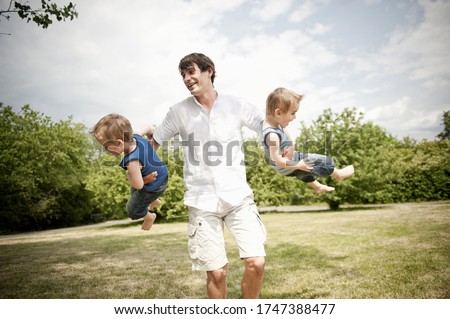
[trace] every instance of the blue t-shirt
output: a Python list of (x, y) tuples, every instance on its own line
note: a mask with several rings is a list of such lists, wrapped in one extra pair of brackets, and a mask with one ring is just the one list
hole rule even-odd
[(119, 166), (126, 170), (129, 162), (134, 160), (138, 160), (142, 166), (141, 171), (142, 177), (156, 171), (158, 175), (155, 181), (144, 185), (144, 189), (148, 191), (153, 191), (157, 189), (166, 180), (168, 175), (168, 171), (166, 166), (164, 162), (160, 159), (149, 142), (138, 134), (132, 134), (136, 141), (136, 148), (130, 153), (125, 155)]

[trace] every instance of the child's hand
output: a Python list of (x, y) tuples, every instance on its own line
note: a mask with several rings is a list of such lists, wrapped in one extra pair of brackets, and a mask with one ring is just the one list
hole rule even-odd
[(147, 175), (143, 176), (143, 178), (144, 184), (148, 184), (156, 180), (158, 173), (155, 171)]
[(307, 164), (303, 161), (305, 160), (302, 160), (297, 164), (297, 168), (300, 170), (308, 172), (311, 172), (313, 169), (314, 164), (309, 163)]
[(291, 160), (293, 156), (294, 150), (294, 148), (292, 147), (287, 147), (289, 148), (285, 148), (283, 151), (282, 157)]

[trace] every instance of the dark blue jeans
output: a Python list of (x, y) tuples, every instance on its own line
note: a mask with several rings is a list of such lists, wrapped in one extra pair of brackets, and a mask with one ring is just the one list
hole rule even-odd
[(165, 181), (159, 188), (153, 191), (147, 191), (143, 188), (137, 191), (134, 187), (130, 187), (131, 195), (126, 205), (127, 212), (130, 219), (135, 220), (145, 217), (148, 212), (148, 206), (160, 196), (164, 192), (167, 187), (168, 183), (167, 177)]
[(294, 176), (299, 179), (306, 183), (309, 183), (315, 181), (317, 177), (322, 177), (331, 175), (335, 168), (333, 159), (324, 155), (303, 153), (294, 152), (292, 160), (298, 162), (303, 159), (306, 164), (314, 164), (312, 172), (308, 172), (300, 170), (296, 170), (288, 176)]

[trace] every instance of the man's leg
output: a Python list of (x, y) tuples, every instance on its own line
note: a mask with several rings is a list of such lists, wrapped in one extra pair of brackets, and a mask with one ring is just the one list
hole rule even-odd
[(227, 288), (226, 277), (228, 268), (226, 264), (225, 266), (217, 270), (211, 271), (207, 271), (207, 287), (208, 297), (211, 299), (223, 299), (227, 298)]
[(254, 299), (258, 298), (261, 290), (264, 276), (265, 257), (250, 257), (248, 258), (244, 258), (244, 267), (245, 267), (241, 286), (242, 292), (242, 298), (247, 299)]

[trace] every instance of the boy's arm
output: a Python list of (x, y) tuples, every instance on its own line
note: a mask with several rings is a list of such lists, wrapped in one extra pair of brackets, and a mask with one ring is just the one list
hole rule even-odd
[(139, 161), (137, 160), (133, 160), (128, 163), (127, 170), (127, 175), (130, 185), (134, 188), (138, 190), (143, 188), (144, 184), (143, 178), (141, 174), (141, 166)]
[[(133, 132), (141, 136), (146, 136), (152, 147), (155, 151), (157, 151), (160, 145), (153, 139), (153, 135), (154, 131), (153, 127), (149, 125), (145, 126), (142, 126), (138, 129)], [(156, 171), (149, 174), (148, 175), (142, 176), (143, 182), (144, 184), (148, 184), (156, 180), (157, 175)]]
[(280, 148), (280, 140), (279, 136), (275, 133), (269, 133), (266, 138), (266, 142), (269, 147), (270, 159), (274, 162), (276, 166), (289, 169), (295, 170), (297, 169), (309, 172), (314, 168), (310, 165), (305, 164), (303, 160), (299, 162), (295, 162), (290, 160), (290, 158), (283, 157), (284, 154), (280, 154), (279, 150)]
[(284, 132), (288, 138), (292, 143), (292, 145), (289, 147), (284, 149), (283, 152), (282, 157), (283, 157), (290, 160), (291, 159), (292, 159), (294, 151), (295, 151), (294, 143), (292, 141), (292, 139), (288, 132), (285, 129)]

